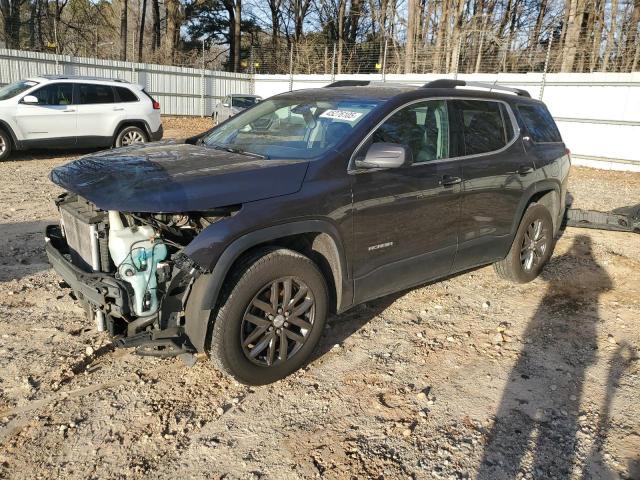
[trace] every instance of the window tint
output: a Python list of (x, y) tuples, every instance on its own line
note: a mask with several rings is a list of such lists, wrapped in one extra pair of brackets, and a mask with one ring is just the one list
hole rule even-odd
[(422, 162), (449, 157), (449, 130), (447, 104), (442, 100), (434, 100), (414, 104), (399, 111), (389, 118), (375, 131), (370, 140), (360, 152), (357, 159), (361, 160), (366, 155), (366, 151), (371, 143), (384, 142), (407, 145), (412, 150), (414, 163)]
[(121, 87), (115, 87), (119, 98), (119, 102), (137, 102), (138, 98), (132, 91), (127, 88)]
[(523, 121), (531, 138), (535, 142), (562, 142), (561, 137), (553, 119), (547, 109), (544, 105), (518, 105), (518, 110)]
[(73, 89), (72, 84), (64, 83), (54, 83), (41, 88), (32, 93), (38, 100), (38, 105), (48, 105), (52, 106), (59, 105), (68, 105), (72, 104), (72, 91)]
[(96, 104), (115, 103), (113, 90), (111, 86), (94, 84), (79, 84), (78, 87), (80, 104)]
[(29, 81), (20, 81), (8, 85), (4, 87), (0, 88), (0, 100), (6, 100), (16, 96), (25, 91), (37, 85), (39, 82)]
[(248, 97), (240, 97), (234, 96), (232, 99), (232, 106), (237, 107), (244, 108), (248, 108), (254, 105), (259, 102), (259, 98), (250, 96)]
[(455, 100), (454, 104), (459, 112), (462, 123), (462, 133), (465, 155), (475, 155), (498, 150), (504, 147), (512, 137), (513, 128), (507, 118), (505, 118), (506, 111), (501, 108), (501, 104), (497, 102), (474, 100)]

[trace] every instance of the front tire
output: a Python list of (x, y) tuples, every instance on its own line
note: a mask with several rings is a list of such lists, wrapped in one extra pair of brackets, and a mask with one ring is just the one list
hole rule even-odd
[(504, 259), (494, 264), (495, 270), (500, 277), (515, 283), (527, 283), (536, 278), (551, 256), (554, 245), (553, 224), (551, 215), (545, 206), (533, 203), (529, 206), (524, 214), (509, 252)]
[(8, 159), (11, 153), (12, 148), (12, 144), (10, 135), (5, 131), (0, 129), (0, 162)]
[(269, 249), (255, 252), (240, 262), (230, 276), (227, 289), (222, 295), (215, 319), (211, 341), (210, 355), (213, 362), (219, 369), (242, 383), (250, 385), (262, 385), (280, 380), (298, 369), (306, 363), (319, 340), (326, 320), (328, 301), (327, 287), (324, 278), (316, 265), (308, 257), (287, 249)]
[(114, 143), (116, 148), (124, 147), (132, 145), (146, 143), (148, 140), (146, 134), (143, 130), (138, 127), (133, 126), (129, 126), (120, 130), (118, 134)]

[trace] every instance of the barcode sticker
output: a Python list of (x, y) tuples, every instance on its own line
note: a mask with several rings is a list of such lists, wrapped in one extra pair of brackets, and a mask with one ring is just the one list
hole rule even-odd
[(326, 118), (339, 120), (343, 120), (347, 121), (352, 122), (356, 120), (363, 115), (361, 112), (348, 111), (344, 110), (327, 110), (320, 115), (320, 118)]

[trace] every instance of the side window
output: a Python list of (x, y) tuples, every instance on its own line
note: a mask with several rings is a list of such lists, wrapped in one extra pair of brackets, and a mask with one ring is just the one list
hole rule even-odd
[(505, 146), (513, 136), (513, 128), (506, 112), (499, 102), (475, 100), (455, 100), (454, 105), (458, 112), (461, 123), (465, 155), (476, 155), (499, 150)]
[(544, 105), (528, 105), (520, 104), (517, 108), (521, 118), (532, 140), (535, 142), (547, 143), (552, 142), (561, 142), (562, 140), (556, 125), (550, 113)]
[(130, 90), (128, 88), (122, 87), (115, 87), (119, 101), (120, 102), (136, 102), (139, 100), (137, 96)]
[(412, 152), (414, 163), (419, 163), (449, 157), (449, 125), (447, 103), (443, 100), (433, 100), (413, 104), (397, 112), (380, 125), (356, 156), (357, 161), (363, 159), (369, 146), (373, 143), (384, 142), (408, 145)]
[(78, 91), (79, 104), (100, 104), (115, 103), (114, 94), (112, 87), (107, 85), (91, 84), (81, 84), (77, 85)]
[(38, 105), (58, 106), (59, 105), (68, 105), (72, 104), (72, 94), (73, 88), (72, 84), (66, 83), (54, 83), (41, 88), (32, 93), (38, 100)]

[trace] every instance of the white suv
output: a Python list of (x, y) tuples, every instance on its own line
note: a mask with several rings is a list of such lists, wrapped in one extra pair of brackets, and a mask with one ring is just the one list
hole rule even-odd
[(70, 147), (118, 147), (143, 142), (161, 140), (163, 133), (159, 104), (140, 86), (121, 80), (113, 80), (90, 77), (58, 76), (42, 76), (16, 82), (0, 89), (0, 161), (6, 159), (13, 150), (23, 150), (31, 148)]

